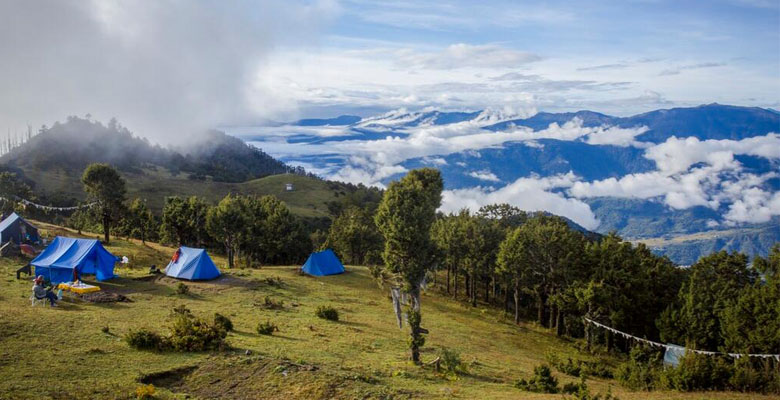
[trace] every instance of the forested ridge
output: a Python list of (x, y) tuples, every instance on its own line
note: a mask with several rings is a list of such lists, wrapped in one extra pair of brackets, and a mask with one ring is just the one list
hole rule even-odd
[(159, 167), (171, 170), (174, 174), (185, 173), (193, 179), (211, 178), (215, 181), (230, 182), (240, 182), (269, 175), (291, 172), (305, 174), (302, 169), (288, 166), (262, 151), (220, 131), (211, 131), (194, 135), (187, 144), (171, 148), (153, 144), (148, 139), (136, 136), (114, 119), (105, 125), (92, 119), (70, 116), (64, 123), (56, 122), (50, 127), (43, 126), (36, 135), (30, 135), (26, 142), (14, 148), (0, 159), (8, 167), (17, 169), (64, 170), (70, 172), (79, 172), (92, 162), (108, 163), (123, 171), (139, 171), (145, 167)]

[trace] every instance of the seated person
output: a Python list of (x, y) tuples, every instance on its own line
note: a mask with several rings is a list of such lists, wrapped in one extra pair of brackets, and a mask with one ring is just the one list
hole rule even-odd
[(153, 264), (150, 268), (149, 270), (149, 274), (158, 274), (162, 272), (157, 268), (157, 266)]
[(39, 276), (34, 280), (34, 285), (32, 289), (34, 295), (36, 299), (48, 299), (52, 307), (56, 307), (57, 305), (56, 303), (57, 297), (52, 291), (48, 290), (44, 287), (44, 281), (43, 276)]

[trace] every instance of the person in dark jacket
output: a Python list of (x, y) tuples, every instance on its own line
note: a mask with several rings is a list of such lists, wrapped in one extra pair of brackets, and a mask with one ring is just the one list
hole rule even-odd
[(43, 276), (37, 276), (34, 282), (34, 285), (32, 289), (34, 295), (36, 299), (48, 299), (52, 307), (56, 307), (57, 305), (56, 303), (57, 297), (52, 291), (48, 290), (44, 287), (44, 281)]

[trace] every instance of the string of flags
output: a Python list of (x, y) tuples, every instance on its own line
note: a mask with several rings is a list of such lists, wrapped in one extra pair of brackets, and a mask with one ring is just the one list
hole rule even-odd
[[(20, 198), (15, 199), (20, 202), (26, 206), (33, 206), (42, 209), (46, 210), (61, 211), (72, 211), (84, 208), (88, 208), (94, 206), (98, 202), (94, 202), (87, 204), (78, 206), (62, 207), (57, 207), (38, 204), (28, 200)], [(0, 196), (0, 200), (9, 201), (14, 201), (4, 197)]]
[(741, 357), (773, 358), (780, 363), (780, 354), (752, 354), (730, 353), (716, 352), (692, 349), (688, 349), (681, 346), (670, 344), (664, 344), (652, 341), (626, 333), (584, 317), (582, 318), (585, 322), (607, 330), (613, 333), (621, 336), (627, 339), (632, 339), (650, 346), (655, 347), (663, 348), (666, 350), (670, 350), (678, 351), (682, 349), (686, 351), (691, 351), (700, 354), (712, 356), (713, 355), (726, 355), (738, 359)]

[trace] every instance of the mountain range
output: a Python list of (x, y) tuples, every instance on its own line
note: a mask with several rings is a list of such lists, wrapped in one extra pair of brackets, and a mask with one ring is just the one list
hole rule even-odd
[(461, 112), (399, 110), (371, 117), (341, 116), (330, 119), (309, 119), (268, 127), (252, 127), (230, 132), (290, 164), (300, 166), (330, 179), (384, 185), (416, 167), (433, 166), (441, 170), (446, 184), (444, 211), (455, 211), (461, 207), (476, 207), (485, 202), (509, 202), (530, 210), (544, 210), (567, 217), (593, 231), (604, 233), (613, 231), (630, 240), (645, 241), (680, 264), (690, 264), (704, 253), (722, 249), (765, 255), (771, 245), (780, 240), (780, 113), (773, 109), (709, 104), (696, 107), (664, 109), (626, 117), (616, 117), (592, 111), (557, 113), (540, 112), (526, 117), (493, 110)]

